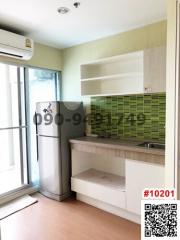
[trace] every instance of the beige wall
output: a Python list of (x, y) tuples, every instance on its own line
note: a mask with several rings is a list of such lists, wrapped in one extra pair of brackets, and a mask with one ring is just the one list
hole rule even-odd
[(18, 60), (11, 58), (0, 57), (0, 62), (8, 62), (17, 64), (28, 65), (37, 67), (50, 69), (55, 70), (61, 70), (62, 68), (62, 55), (61, 50), (51, 47), (36, 43), (35, 44), (34, 55), (30, 61), (24, 61)]
[(84, 44), (76, 46), (62, 50), (37, 43), (35, 43), (35, 49), (33, 58), (29, 61), (23, 61), (17, 60), (10, 58), (0, 57), (0, 62), (7, 62), (33, 66), (38, 67), (51, 69), (56, 70), (63, 70), (63, 98), (67, 100), (76, 100), (81, 99), (80, 94), (80, 71), (79, 67), (81, 63), (91, 60), (116, 55), (123, 53), (149, 48), (162, 45), (166, 43), (166, 21), (153, 24), (137, 29), (122, 33), (109, 37)]
[(80, 64), (87, 61), (120, 54), (139, 50), (167, 44), (166, 43), (166, 21), (163, 21), (140, 28), (106, 38), (73, 47), (62, 50), (63, 66), (63, 100), (80, 100)]

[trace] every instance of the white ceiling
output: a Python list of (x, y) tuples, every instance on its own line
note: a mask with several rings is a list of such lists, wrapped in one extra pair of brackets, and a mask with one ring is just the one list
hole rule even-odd
[[(161, 20), (166, 19), (166, 4), (167, 0), (77, 0), (81, 2), (81, 6), (76, 10), (73, 6), (74, 0), (32, 0), (28, 1), (24, 0), (5, 0), (0, 6), (0, 26), (4, 28), (21, 32), (33, 38), (35, 41), (60, 48), (63, 48), (90, 41), (138, 27)], [(66, 6), (72, 10), (67, 15), (59, 15), (57, 12), (57, 7)]]

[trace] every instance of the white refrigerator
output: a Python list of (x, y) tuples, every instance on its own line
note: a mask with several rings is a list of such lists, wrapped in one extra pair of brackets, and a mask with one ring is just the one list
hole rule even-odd
[(64, 102), (60, 101), (58, 102), (38, 102), (36, 105), (36, 118), (37, 140), (37, 153), (39, 165), (39, 176), (40, 192), (44, 195), (48, 197), (56, 200), (61, 201), (70, 196), (71, 194), (70, 177), (71, 179), (71, 153), (70, 148), (69, 139), (84, 136), (85, 132), (84, 111), (82, 102)]

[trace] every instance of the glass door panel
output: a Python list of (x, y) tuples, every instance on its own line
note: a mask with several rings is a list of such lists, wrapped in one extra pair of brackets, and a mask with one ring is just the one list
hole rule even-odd
[(1, 85), (0, 90), (0, 108), (1, 112), (0, 117), (0, 128), (4, 128), (11, 127), (19, 126), (19, 115), (18, 94), (18, 84), (17, 67), (4, 64), (0, 64), (0, 81)]
[(0, 166), (0, 194), (7, 192), (14, 189), (22, 186), (21, 181), (21, 168), (20, 163), (21, 165), (20, 156), (20, 137), (19, 130), (17, 129), (13, 129), (9, 130), (5, 130), (0, 132), (0, 146), (4, 146), (0, 148), (1, 163)]
[(33, 184), (37, 184), (39, 176), (37, 158), (36, 132), (36, 127), (34, 123), (33, 119), (36, 109), (36, 103), (38, 102), (49, 101), (54, 101), (59, 100), (60, 96), (60, 86), (59, 81), (60, 81), (59, 77), (59, 73), (54, 71), (42, 69), (28, 68), (27, 67), (25, 77), (26, 75), (26, 107), (27, 111), (28, 131), (28, 149), (29, 149), (28, 153), (29, 163), (30, 175), (30, 179)]
[(26, 135), (25, 116), (24, 93), (24, 79), (20, 79), (20, 72), (22, 69), (18, 67), (5, 64), (0, 64), (0, 81), (1, 85), (0, 90), (0, 150), (0, 194), (6, 193), (11, 190), (14, 190), (22, 186), (27, 183), (26, 142)]

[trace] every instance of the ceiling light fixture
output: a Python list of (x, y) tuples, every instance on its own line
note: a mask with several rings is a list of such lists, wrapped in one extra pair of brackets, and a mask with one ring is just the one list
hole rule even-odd
[(73, 4), (75, 8), (78, 8), (80, 6), (80, 2), (74, 2), (74, 4)]
[(69, 8), (65, 7), (59, 7), (61, 8), (57, 8), (59, 9), (57, 10), (59, 14), (66, 14), (71, 10)]

